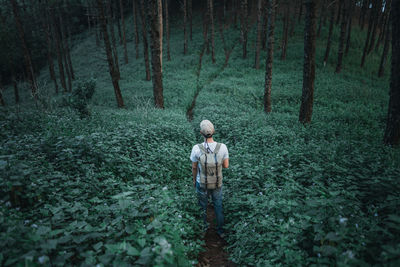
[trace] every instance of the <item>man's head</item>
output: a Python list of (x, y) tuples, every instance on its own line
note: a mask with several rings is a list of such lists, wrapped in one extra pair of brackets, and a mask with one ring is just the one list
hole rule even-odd
[(212, 137), (212, 136), (214, 133), (215, 132), (213, 124), (208, 120), (203, 120), (200, 124), (200, 132), (204, 137), (208, 138)]

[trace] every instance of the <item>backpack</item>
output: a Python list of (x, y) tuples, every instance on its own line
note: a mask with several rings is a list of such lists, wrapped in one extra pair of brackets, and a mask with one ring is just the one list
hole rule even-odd
[(214, 189), (222, 187), (222, 178), (223, 180), (222, 171), (222, 162), (223, 160), (221, 155), (218, 155), (221, 145), (221, 143), (217, 143), (213, 153), (207, 153), (205, 148), (204, 148), (203, 144), (198, 144), (199, 149), (202, 153), (199, 159), (201, 164), (200, 179), (200, 187), (207, 189)]

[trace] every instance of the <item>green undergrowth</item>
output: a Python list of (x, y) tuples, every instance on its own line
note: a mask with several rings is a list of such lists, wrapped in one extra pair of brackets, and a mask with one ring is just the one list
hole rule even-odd
[[(228, 249), (231, 260), (242, 266), (359, 265), (371, 264), (394, 265), (398, 262), (400, 229), (399, 198), (400, 155), (398, 151), (382, 146), (388, 100), (388, 72), (383, 79), (375, 78), (380, 50), (369, 55), (364, 69), (358, 68), (365, 33), (355, 28), (350, 52), (344, 61), (342, 74), (334, 74), (339, 30), (335, 27), (331, 54), (327, 67), (322, 65), (327, 30), (325, 26), (317, 43), (317, 66), (312, 124), (304, 128), (298, 121), (302, 82), (303, 44), (303, 23), (297, 24), (294, 36), (289, 39), (287, 61), (280, 60), (281, 19), (277, 21), (276, 40), (272, 87), (272, 114), (263, 114), (263, 99), (265, 64), (265, 50), (261, 55), (261, 68), (254, 70), (254, 52), (255, 26), (249, 30), (248, 58), (243, 60), (238, 28), (228, 27), (224, 30), (226, 46), (234, 49), (226, 67), (224, 50), (219, 31), (215, 33), (216, 64), (212, 64), (210, 51), (204, 53), (198, 77), (199, 59), (203, 43), (201, 20), (196, 17), (187, 55), (183, 55), (183, 33), (180, 19), (173, 20), (171, 30), (171, 61), (167, 61), (166, 41), (164, 47), (163, 75), (165, 110), (153, 109), (152, 82), (146, 81), (142, 47), (140, 42), (140, 59), (135, 58), (132, 21), (132, 17), (127, 18), (129, 64), (123, 64), (123, 49), (119, 47), (121, 75), (120, 85), (126, 108), (117, 109), (103, 47), (96, 47), (94, 33), (83, 33), (74, 37), (72, 58), (77, 78), (73, 87), (92, 79), (96, 84), (95, 94), (86, 107), (90, 115), (81, 117), (78, 111), (62, 105), (65, 95), (54, 96), (47, 69), (42, 72), (39, 78), (41, 100), (35, 103), (28, 94), (28, 86), (20, 83), (22, 104), (13, 106), (12, 91), (7, 89), (3, 96), (9, 106), (1, 109), (0, 116), (0, 204), (0, 265), (23, 265), (138, 266), (187, 266), (195, 264), (202, 244), (200, 212), (192, 185), (189, 156), (192, 146), (202, 140), (197, 128), (202, 119), (210, 119), (216, 127), (215, 140), (227, 144), (230, 154), (230, 168), (225, 171), (224, 196)], [(185, 115), (198, 91), (193, 122), (188, 122)]]
[[(300, 37), (288, 44), (289, 53), (286, 61), (280, 60), (279, 46), (275, 52), (272, 87), (272, 113), (266, 115), (263, 110), (264, 65), (260, 70), (252, 70), (253, 58), (242, 60), (241, 47), (237, 47), (232, 54), (229, 64), (212, 82), (204, 87), (197, 99), (193, 124), (195, 128), (202, 119), (213, 120), (217, 132), (214, 139), (227, 144), (230, 154), (230, 168), (225, 172), (224, 189), (224, 201), (228, 235), (228, 249), (231, 259), (239, 265), (262, 266), (335, 265), (341, 266), (374, 264), (383, 265), (395, 265), (399, 263), (400, 214), (398, 210), (400, 199), (398, 180), (400, 176), (400, 155), (398, 151), (383, 146), (382, 138), (386, 120), (389, 84), (387, 78), (376, 79), (376, 66), (360, 71), (357, 64), (347, 64), (353, 57), (349, 56), (345, 61), (342, 75), (334, 74), (334, 60), (324, 68), (317, 62), (313, 115), (313, 123), (305, 127), (298, 122), (302, 83), (302, 57), (290, 55), (302, 48)], [(325, 46), (318, 45), (316, 60), (321, 62)], [(370, 61), (377, 61), (378, 55), (371, 55)], [(330, 56), (336, 56), (334, 47)]]

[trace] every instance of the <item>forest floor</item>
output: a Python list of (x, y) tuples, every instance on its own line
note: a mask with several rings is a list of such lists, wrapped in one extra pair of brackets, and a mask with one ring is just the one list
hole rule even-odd
[(229, 256), (225, 248), (227, 244), (225, 240), (219, 237), (216, 231), (215, 214), (213, 207), (209, 204), (207, 208), (207, 222), (209, 223), (209, 227), (204, 235), (204, 239), (205, 243), (203, 246), (204, 251), (199, 254), (197, 267), (227, 267), (238, 266), (229, 260)]
[[(74, 108), (68, 105), (70, 94), (54, 95), (47, 70), (40, 72), (40, 102), (36, 103), (31, 99), (27, 85), (21, 91), (21, 104), (4, 108), (0, 114), (0, 194), (2, 198), (0, 204), (0, 265), (33, 265), (37, 264), (107, 266), (111, 265), (182, 266), (299, 266), (304, 265), (333, 266), (393, 264), (399, 254), (400, 219), (399, 152), (382, 146), (382, 135), (386, 118), (388, 98), (388, 73), (382, 78), (376, 78), (376, 67), (379, 63), (379, 52), (373, 51), (364, 69), (358, 67), (365, 33), (355, 29), (350, 53), (345, 59), (342, 74), (334, 74), (337, 43), (332, 44), (331, 56), (326, 67), (322, 67), (327, 27), (323, 27), (320, 37), (317, 41), (315, 93), (312, 123), (306, 128), (298, 122), (302, 83), (303, 45), (303, 28), (298, 24), (288, 44), (287, 60), (280, 60), (280, 46), (276, 45), (273, 69), (272, 112), (266, 115), (263, 110), (265, 62), (261, 61), (260, 69), (254, 69), (255, 28), (253, 23), (249, 30), (248, 57), (243, 59), (239, 27), (224, 29), (225, 36), (215, 34), (216, 64), (211, 61), (211, 53), (204, 52), (200, 15), (193, 29), (193, 41), (189, 42), (187, 55), (182, 54), (183, 37), (179, 18), (171, 26), (171, 61), (163, 61), (164, 110), (154, 109), (152, 82), (144, 80), (144, 58), (134, 59), (133, 27), (128, 27), (130, 64), (121, 64), (120, 84), (126, 107), (117, 109), (103, 48), (96, 46), (94, 32), (75, 36), (72, 58), (77, 78), (73, 85), (93, 79), (96, 84), (96, 91), (88, 107), (92, 116), (82, 118)], [(189, 153), (193, 145), (203, 140), (199, 132), (199, 122), (208, 118), (216, 127), (215, 141), (226, 143), (230, 156), (230, 168), (224, 171), (224, 211), (227, 235), (223, 241), (215, 234), (214, 210), (208, 207), (208, 219), (212, 226), (203, 236), (201, 214), (191, 182)], [(22, 208), (8, 196), (12, 189), (21, 191)], [(13, 103), (12, 89), (5, 91), (5, 102)], [(339, 40), (340, 28), (335, 26), (333, 40)], [(282, 35), (281, 27), (276, 26), (277, 45)], [(260, 58), (265, 59), (266, 54), (263, 50)]]

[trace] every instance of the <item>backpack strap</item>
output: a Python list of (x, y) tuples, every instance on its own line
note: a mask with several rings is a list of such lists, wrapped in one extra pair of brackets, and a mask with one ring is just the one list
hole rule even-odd
[(203, 145), (202, 144), (198, 144), (198, 146), (201, 152), (204, 152), (202, 153), (206, 154), (206, 151)]
[[(206, 190), (207, 188), (207, 155), (205, 158), (205, 180)], [(203, 145), (202, 144), (198, 144), (198, 146), (200, 150), (203, 154), (207, 154), (205, 149)]]
[(218, 154), (219, 151), (221, 146), (221, 143), (217, 143), (216, 148), (214, 150), (214, 154)]
[(218, 179), (219, 181), (218, 172), (218, 164), (217, 157), (217, 153), (214, 153), (215, 164), (216, 168), (216, 188), (218, 188), (218, 181), (219, 183)]

